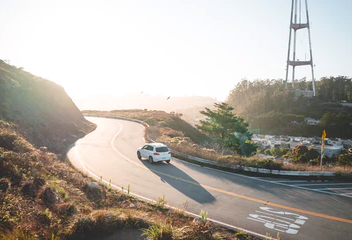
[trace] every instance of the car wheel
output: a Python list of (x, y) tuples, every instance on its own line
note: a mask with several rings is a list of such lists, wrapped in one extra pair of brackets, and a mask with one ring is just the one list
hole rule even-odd
[(154, 162), (152, 156), (149, 156), (149, 163), (153, 164), (152, 163)]
[(139, 151), (138, 150), (137, 155), (138, 159), (141, 160), (141, 155)]
[(170, 163), (170, 160), (166, 160), (167, 163)]

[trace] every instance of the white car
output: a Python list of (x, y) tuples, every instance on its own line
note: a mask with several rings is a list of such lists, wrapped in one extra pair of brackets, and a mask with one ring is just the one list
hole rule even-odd
[(142, 147), (137, 150), (137, 155), (138, 159), (142, 159), (143, 158), (148, 159), (149, 162), (152, 163), (156, 162), (165, 161), (169, 163), (171, 159), (171, 152), (167, 146), (161, 143), (147, 143)]

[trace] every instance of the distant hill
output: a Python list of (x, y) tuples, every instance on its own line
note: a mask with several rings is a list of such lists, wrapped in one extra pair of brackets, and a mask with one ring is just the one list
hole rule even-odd
[(201, 107), (211, 105), (218, 100), (210, 97), (196, 96), (186, 96), (182, 97), (164, 96), (152, 96), (148, 94), (144, 93), (134, 94), (123, 96), (116, 97), (112, 96), (99, 95), (91, 96), (84, 98), (78, 98), (74, 100), (78, 107), (82, 110), (101, 110), (130, 109), (139, 109), (160, 110), (168, 112), (174, 111), (178, 111), (184, 109), (188, 109), (196, 107)]
[(92, 129), (92, 124), (85, 119), (82, 114), (62, 87), (48, 80), (33, 75), (19, 68), (5, 63), (4, 61), (0, 60), (0, 120), (17, 124), (20, 131), (28, 141), (38, 147), (45, 146), (51, 151), (58, 153), (63, 153), (66, 149), (69, 142), (72, 142), (80, 136), (82, 136), (88, 131)]

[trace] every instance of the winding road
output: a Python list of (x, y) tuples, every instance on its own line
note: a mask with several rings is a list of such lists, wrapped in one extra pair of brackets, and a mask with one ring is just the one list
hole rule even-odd
[(224, 225), (254, 233), (264, 237), (267, 233), (275, 237), (279, 231), (281, 239), (330, 239), (352, 239), (352, 183), (331, 181), (319, 182), (311, 182), (303, 180), (297, 180), (251, 177), (217, 170), (192, 164), (173, 158), (169, 165), (163, 162), (151, 164), (146, 160), (138, 160), (136, 150), (144, 144), (144, 126), (134, 122), (112, 119), (88, 117), (88, 120), (97, 124), (97, 129), (75, 143), (68, 153), (68, 158), (77, 169), (97, 178), (101, 177), (107, 182), (111, 181), (114, 186), (127, 188), (128, 184), (133, 194), (148, 199), (156, 200), (164, 195), (169, 205), (186, 209), (189, 213), (199, 214), (201, 210), (209, 211), (208, 217)]

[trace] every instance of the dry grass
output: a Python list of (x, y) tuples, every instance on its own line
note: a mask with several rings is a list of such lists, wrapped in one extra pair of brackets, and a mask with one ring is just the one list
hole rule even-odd
[[(320, 171), (320, 166), (315, 166), (307, 164), (283, 164), (282, 168), (283, 170), (302, 171)], [(324, 165), (323, 164), (322, 169), (324, 172), (351, 172), (352, 174), (352, 166), (331, 166)]]

